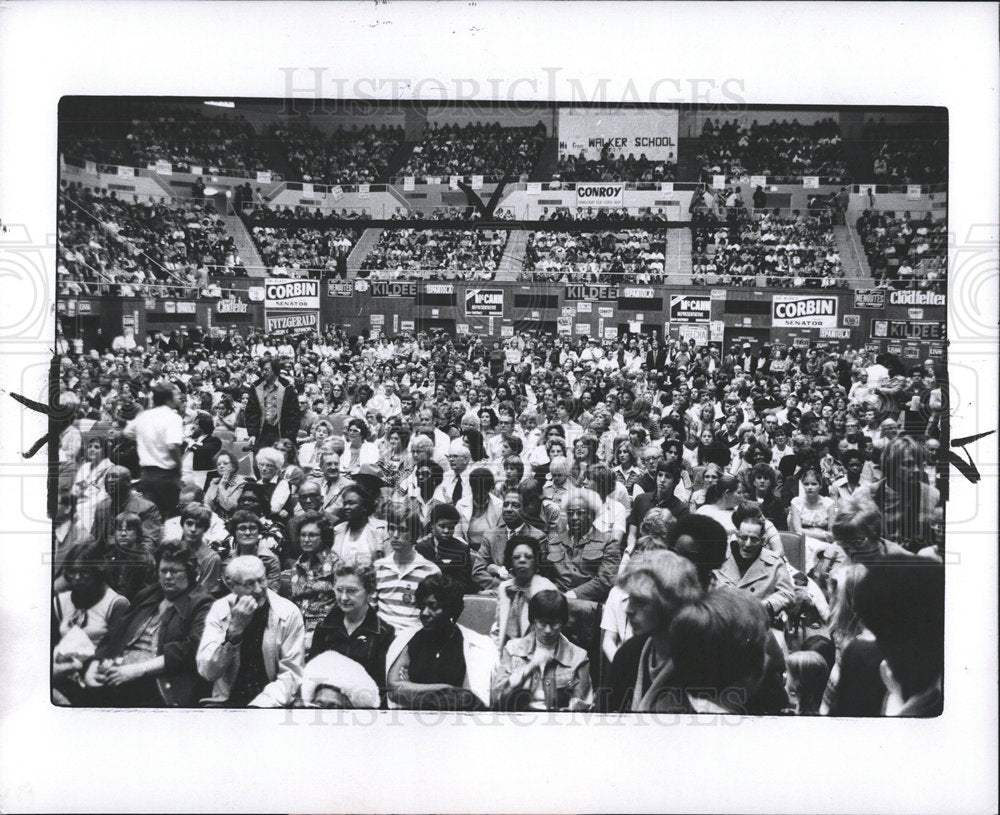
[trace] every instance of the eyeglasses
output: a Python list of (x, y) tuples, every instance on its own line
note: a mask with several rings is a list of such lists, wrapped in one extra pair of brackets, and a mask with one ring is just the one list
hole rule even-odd
[(179, 576), (186, 573), (185, 568), (179, 568), (163, 567), (161, 566), (158, 571), (161, 576), (168, 577)]
[(247, 578), (241, 581), (237, 581), (235, 580), (231, 581), (232, 585), (244, 588), (253, 588), (257, 586), (267, 586), (267, 579), (265, 575), (258, 578)]
[(737, 535), (737, 539), (742, 542), (754, 545), (758, 545), (762, 543), (762, 538), (757, 536), (747, 535)]

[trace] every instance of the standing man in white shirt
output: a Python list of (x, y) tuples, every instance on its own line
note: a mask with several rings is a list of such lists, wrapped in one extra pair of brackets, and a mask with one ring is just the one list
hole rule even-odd
[(181, 465), (183, 449), (183, 420), (180, 414), (181, 395), (179, 389), (170, 382), (161, 382), (152, 387), (153, 408), (142, 412), (126, 427), (125, 434), (135, 439), (141, 472), (139, 486), (145, 497), (156, 505), (163, 518), (173, 517), (176, 512), (181, 483)]

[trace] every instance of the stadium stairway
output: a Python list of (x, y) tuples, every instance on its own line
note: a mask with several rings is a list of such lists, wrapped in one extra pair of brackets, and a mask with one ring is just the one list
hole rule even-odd
[(404, 141), (389, 159), (387, 166), (385, 177), (386, 180), (390, 179), (397, 175), (406, 163), (418, 141)]
[(852, 227), (845, 225), (835, 225), (833, 229), (837, 248), (844, 270), (846, 280), (856, 282), (857, 287), (866, 287), (874, 284), (868, 263), (858, 238)]
[(558, 173), (558, 140), (554, 138), (548, 138), (543, 145), (537, 161), (529, 176), (529, 181), (541, 181), (539, 182), (551, 181), (554, 174)]
[(352, 249), (347, 258), (347, 270), (350, 275), (356, 275), (361, 266), (363, 260), (377, 243), (383, 230), (379, 228), (371, 228), (365, 230), (358, 241)]
[(268, 273), (263, 260), (258, 252), (248, 231), (241, 218), (235, 215), (226, 214), (224, 218), (225, 229), (234, 240), (238, 255), (242, 260), (250, 278), (262, 278), (267, 277)]
[(528, 231), (518, 230), (510, 233), (503, 255), (499, 264), (496, 276), (496, 280), (516, 280), (518, 273), (523, 270)]
[(699, 152), (700, 139), (696, 138), (679, 138), (676, 179), (680, 182), (694, 182), (700, 179), (700, 167), (696, 159)]
[(691, 232), (689, 228), (667, 229), (667, 243), (664, 264), (664, 272), (667, 283), (676, 282), (687, 283), (691, 280), (692, 266), (692, 247)]

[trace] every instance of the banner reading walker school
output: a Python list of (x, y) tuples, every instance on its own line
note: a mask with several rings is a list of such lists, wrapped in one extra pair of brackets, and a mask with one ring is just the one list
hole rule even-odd
[(599, 160), (605, 145), (614, 156), (632, 154), (638, 159), (643, 153), (649, 160), (676, 162), (679, 114), (676, 109), (648, 109), (644, 110), (605, 108), (559, 108), (559, 158), (583, 154), (587, 160)]

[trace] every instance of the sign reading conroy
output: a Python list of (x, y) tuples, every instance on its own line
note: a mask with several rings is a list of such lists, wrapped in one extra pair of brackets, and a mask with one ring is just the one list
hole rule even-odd
[(599, 160), (605, 147), (614, 156), (632, 154), (638, 159), (643, 153), (650, 160), (676, 162), (677, 154), (679, 113), (677, 109), (632, 109), (567, 107), (560, 109), (558, 126), (560, 159), (570, 155), (577, 157), (582, 152), (587, 160)]
[(304, 310), (319, 309), (319, 281), (313, 280), (292, 280), (280, 279), (268, 279), (265, 283), (265, 306), (268, 311), (277, 310)]
[(587, 183), (577, 182), (576, 187), (576, 205), (584, 207), (607, 206), (623, 206), (624, 183)]
[(772, 327), (791, 327), (828, 328), (837, 326), (838, 301), (836, 297), (788, 295), (774, 295), (772, 307)]

